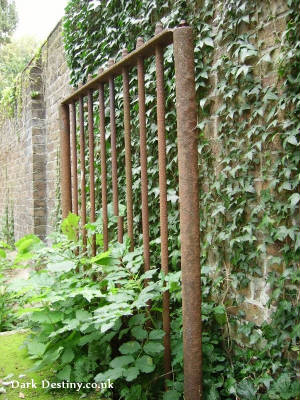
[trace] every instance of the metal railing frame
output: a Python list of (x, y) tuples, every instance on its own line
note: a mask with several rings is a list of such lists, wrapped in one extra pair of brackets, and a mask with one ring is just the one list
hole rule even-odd
[[(87, 220), (85, 186), (86, 180), (84, 115), (83, 98), (88, 97), (88, 132), (91, 222), (95, 221), (94, 121), (93, 114), (93, 93), (97, 90), (99, 94), (101, 181), (104, 250), (108, 249), (107, 187), (106, 167), (104, 84), (109, 86), (113, 205), (114, 213), (118, 218), (118, 241), (123, 242), (123, 219), (118, 214), (118, 190), (114, 78), (121, 74), (123, 81), (124, 131), (125, 151), (126, 199), (128, 235), (131, 241), (130, 250), (134, 249), (131, 152), (129, 85), (128, 73), (131, 68), (137, 67), (138, 83), (141, 176), (142, 194), (142, 222), (144, 266), (145, 270), (150, 269), (147, 163), (144, 70), (144, 59), (155, 55), (157, 94), (157, 124), (159, 167), (161, 253), (161, 267), (165, 275), (168, 273), (168, 226), (167, 203), (166, 160), (164, 72), (163, 49), (172, 43), (174, 48), (178, 151), (179, 196), (183, 315), (184, 379), (184, 394), (186, 400), (202, 399), (202, 350), (200, 252), (198, 161), (197, 140), (198, 139), (194, 65), (194, 49), (192, 29), (184, 22), (177, 28), (164, 30), (159, 22), (156, 27), (155, 36), (145, 43), (138, 37), (136, 49), (128, 54), (127, 49), (123, 50), (122, 59), (115, 64), (111, 59), (106, 70), (100, 69), (99, 74), (63, 100), (60, 106), (61, 136), (61, 180), (62, 214), (64, 219), (71, 210), (78, 215), (78, 196), (76, 138), (76, 102), (79, 106), (81, 189), (81, 211), (83, 243), (88, 244), (84, 226)], [(170, 302), (168, 290), (163, 295), (163, 328), (165, 332), (164, 343), (164, 365), (166, 378), (171, 378), (170, 313)], [(96, 243), (93, 237), (92, 244), (92, 253), (96, 255)]]

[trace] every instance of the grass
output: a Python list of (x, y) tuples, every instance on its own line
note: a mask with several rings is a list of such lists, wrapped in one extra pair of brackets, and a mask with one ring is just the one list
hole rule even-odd
[[(42, 387), (42, 381), (49, 380), (51, 383), (56, 381), (52, 378), (51, 380), (51, 371), (32, 372), (28, 370), (33, 366), (33, 361), (27, 357), (25, 349), (20, 348), (26, 336), (26, 333), (17, 333), (5, 336), (0, 336), (0, 389), (3, 378), (13, 373), (13, 376), (6, 381), (16, 380), (21, 385), (17, 388), (13, 388), (5, 385), (6, 393), (0, 394), (1, 400), (17, 400), (21, 398), (37, 400), (73, 400), (78, 399), (82, 396), (83, 392), (72, 393), (68, 392), (68, 389), (61, 389), (54, 392), (50, 392), (46, 389)], [(103, 398), (100, 393), (94, 393), (84, 398), (88, 400), (100, 399)], [(31, 382), (32, 378), (37, 387), (37, 388), (28, 387), (28, 388), (21, 387), (22, 383)]]

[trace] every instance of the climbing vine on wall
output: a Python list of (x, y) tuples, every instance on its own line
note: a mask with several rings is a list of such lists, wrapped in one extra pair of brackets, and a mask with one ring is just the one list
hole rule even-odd
[[(204, 379), (207, 399), (231, 398), (254, 399), (296, 399), (297, 387), (294, 381), (299, 353), (299, 303), (297, 287), (300, 279), (298, 262), (300, 245), (299, 226), (299, 122), (300, 42), (296, 32), (299, 28), (299, 0), (288, 0), (281, 11), (271, 2), (236, 0), (171, 1), (155, 0), (130, 2), (111, 0), (106, 2), (73, 0), (67, 5), (64, 26), (65, 44), (73, 85), (86, 80), (88, 74), (93, 74), (112, 57), (119, 60), (124, 44), (131, 52), (135, 47), (136, 38), (141, 35), (146, 40), (153, 36), (155, 22), (161, 20), (165, 27), (173, 27), (186, 18), (195, 30), (195, 60), (198, 109), (201, 232), (202, 268), (205, 305), (203, 311), (204, 325), (203, 348), (205, 360)], [(179, 230), (174, 67), (171, 48), (165, 51), (165, 68), (168, 198), (170, 267), (175, 271), (179, 269)], [(160, 265), (159, 222), (156, 212), (159, 200), (157, 159), (155, 69), (153, 61), (146, 64), (145, 80), (147, 116), (150, 228), (152, 265)], [(135, 235), (137, 241), (141, 240), (139, 146), (137, 88), (136, 70), (130, 74), (134, 194)], [(119, 180), (120, 205), (125, 206), (125, 181), (123, 144), (122, 81), (116, 78), (116, 91)], [(180, 313), (176, 310), (173, 320), (173, 349), (179, 350), (174, 344), (180, 340)], [(174, 363), (179, 383), (182, 379), (182, 360), (176, 356)], [(212, 309), (218, 324), (216, 328), (208, 316)], [(109, 139), (109, 113), (106, 117), (107, 135)], [(96, 163), (98, 180), (100, 175), (100, 159)], [(285, 27), (280, 29), (279, 20), (285, 22)], [(95, 112), (97, 138), (98, 116)], [(96, 193), (100, 210), (100, 193)], [(107, 140), (108, 155), (111, 148)], [(178, 307), (174, 299), (173, 308)]]

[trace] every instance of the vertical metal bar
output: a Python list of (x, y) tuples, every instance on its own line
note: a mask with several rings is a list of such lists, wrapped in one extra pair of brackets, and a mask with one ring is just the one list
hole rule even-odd
[[(96, 218), (95, 217), (95, 188), (94, 155), (94, 133), (93, 110), (93, 91), (89, 89), (88, 94), (88, 121), (89, 143), (89, 161), (90, 183), (90, 205), (91, 209), (90, 218), (91, 223), (95, 222)], [(92, 254), (96, 256), (96, 239), (95, 235), (92, 235)]]
[[(138, 86), (139, 115), (140, 147), (141, 180), (142, 202), (142, 219), (143, 241), (144, 269), (146, 271), (150, 269), (150, 262), (149, 239), (149, 221), (148, 198), (148, 189), (147, 166), (147, 157), (146, 134), (145, 100), (144, 61), (142, 57), (138, 57), (137, 64)], [(138, 38), (136, 47), (142, 46), (144, 42), (142, 38)]]
[(78, 187), (77, 166), (77, 148), (76, 127), (76, 104), (75, 102), (71, 104), (71, 115), (72, 119), (71, 132), (71, 138), (72, 160), (72, 182), (73, 182), (72, 186), (73, 192), (72, 191), (73, 208), (72, 208), (74, 213), (78, 215)]
[(72, 204), (71, 181), (71, 163), (70, 140), (70, 126), (69, 105), (60, 105), (60, 142), (61, 164), (61, 186), (62, 208), (62, 218), (66, 218), (71, 210), (72, 212)]
[[(168, 227), (167, 204), (167, 190), (166, 167), (166, 145), (165, 122), (165, 103), (164, 80), (163, 49), (161, 46), (157, 46), (155, 50), (156, 72), (157, 100), (157, 117), (158, 139), (159, 180), (160, 198), (160, 222), (161, 244), (161, 268), (166, 276), (168, 273)], [(169, 291), (165, 291), (163, 294), (163, 328), (165, 333), (164, 340), (164, 358), (165, 378), (170, 380), (171, 374), (171, 356), (170, 333), (170, 298)], [(157, 34), (162, 31), (162, 25), (158, 22), (155, 33)]]
[(86, 222), (86, 178), (85, 159), (85, 143), (84, 120), (84, 114), (83, 97), (80, 97), (79, 102), (79, 114), (80, 136), (80, 158), (81, 180), (81, 218), (82, 234), (84, 250), (85, 251), (87, 243), (87, 239), (85, 226)]
[(101, 166), (101, 181), (102, 203), (102, 208), (103, 230), (103, 239), (104, 251), (108, 250), (108, 224), (107, 201), (107, 178), (106, 155), (106, 151), (105, 128), (105, 114), (104, 91), (104, 85), (102, 82), (99, 87), (99, 110), (100, 124), (99, 128), (100, 134), (100, 144)]
[(123, 227), (123, 216), (118, 216), (118, 241), (119, 243), (123, 243), (124, 230)]
[[(132, 173), (131, 150), (131, 138), (130, 115), (130, 110), (129, 87), (129, 77), (128, 70), (125, 66), (122, 70), (123, 84), (123, 96), (124, 118), (124, 128), (125, 150), (125, 163), (126, 185), (126, 192), (127, 214), (128, 235), (130, 240), (130, 251), (133, 251), (134, 247), (133, 226), (133, 212), (132, 189)], [(124, 57), (128, 55), (127, 49), (123, 49), (122, 56)]]
[[(116, 138), (116, 132), (115, 109), (115, 91), (114, 78), (112, 75), (109, 79), (109, 89), (110, 111), (110, 119), (111, 141), (111, 146), (112, 168), (112, 179), (113, 201), (113, 205), (114, 215), (118, 217), (118, 188), (117, 165), (117, 161)], [(113, 65), (114, 61), (113, 59), (110, 59), (108, 65), (111, 66)]]
[(197, 122), (194, 65), (194, 50), (192, 29), (183, 22), (180, 27), (174, 30), (174, 50), (175, 68), (178, 147), (179, 187), (180, 205), (180, 229), (181, 251), (182, 287), (183, 315), (184, 376), (184, 396), (186, 400), (197, 400), (202, 399), (202, 352), (201, 295), (200, 250), (199, 207), (198, 163), (197, 140), (198, 133), (196, 128)]

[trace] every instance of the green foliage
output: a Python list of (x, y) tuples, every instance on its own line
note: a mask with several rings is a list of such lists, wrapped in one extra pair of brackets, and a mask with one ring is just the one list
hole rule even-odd
[(11, 293), (7, 290), (6, 286), (2, 283), (3, 277), (2, 279), (0, 274), (0, 332), (7, 331), (8, 331), (15, 328), (16, 322), (16, 315), (12, 310), (12, 308), (14, 304), (14, 298)]
[(18, 328), (16, 327), (22, 325), (17, 312), (18, 307), (22, 304), (22, 296), (10, 289), (7, 284), (7, 273), (11, 267), (11, 263), (7, 254), (7, 252), (11, 250), (11, 246), (1, 240), (0, 245), (0, 332), (8, 331)]
[[(33, 369), (38, 370), (45, 368), (55, 371), (57, 381), (104, 382), (109, 378), (114, 384), (114, 391), (122, 398), (130, 400), (136, 398), (181, 399), (183, 390), (182, 311), (181, 304), (181, 281), (180, 272), (172, 272), (166, 277), (157, 274), (156, 268), (143, 274), (142, 248), (136, 248), (134, 252), (129, 252), (129, 241), (122, 244), (112, 242), (110, 250), (90, 258), (82, 253), (77, 256), (73, 249), (81, 246), (80, 240), (68, 240), (69, 228), (74, 227), (75, 216), (71, 214), (63, 223), (66, 234), (58, 234), (51, 248), (46, 246), (31, 234), (16, 243), (20, 253), (15, 259), (21, 259), (29, 253), (37, 268), (27, 281), (15, 282), (11, 289), (23, 294), (23, 303), (28, 305), (18, 312), (29, 316), (31, 334), (26, 343), (29, 355), (35, 362)], [(203, 267), (202, 272), (203, 304), (202, 302), (204, 387), (206, 399), (227, 399), (237, 396), (247, 399), (294, 399), (300, 388), (298, 382), (294, 380), (293, 361), (288, 352), (298, 352), (299, 328), (292, 323), (297, 317), (297, 310), (283, 297), (270, 323), (265, 322), (260, 328), (252, 323), (241, 323), (240, 318), (232, 318), (230, 329), (236, 329), (236, 344), (230, 351), (227, 346), (233, 346), (233, 339), (228, 334), (228, 315), (225, 306), (211, 300), (217, 297), (220, 285), (219, 281), (212, 278), (210, 268)], [(169, 393), (163, 393), (163, 333), (161, 317), (162, 295), (164, 289), (170, 290), (172, 311), (171, 342), (174, 380), (168, 381)], [(285, 287), (287, 277), (290, 285), (299, 286), (300, 276), (291, 271), (281, 276), (281, 287)], [(281, 347), (284, 341), (286, 355), (282, 358)], [(279, 325), (284, 328), (279, 336), (277, 329)], [(109, 390), (102, 395), (111, 396)]]
[(5, 207), (5, 211), (3, 216), (2, 219), (2, 226), (0, 234), (0, 239), (4, 239), (2, 240), (9, 245), (13, 245), (14, 243), (14, 220), (13, 205), (9, 206), (8, 202), (7, 202)]
[[(83, 256), (75, 256), (72, 250), (73, 242), (68, 240), (69, 228), (73, 226), (74, 215), (70, 214), (63, 224), (67, 234), (50, 248), (44, 246), (39, 248), (35, 247), (34, 259), (38, 266), (47, 259), (47, 266), (33, 273), (26, 282), (15, 283), (15, 289), (25, 291), (28, 304), (37, 304), (34, 310), (29, 308), (32, 332), (31, 338), (27, 342), (27, 348), (31, 358), (37, 361), (33, 369), (55, 368), (58, 380), (89, 382), (95, 380), (100, 383), (110, 379), (115, 381), (120, 390), (126, 386), (126, 382), (141, 381), (143, 376), (147, 376), (147, 382), (143, 383), (143, 389), (147, 394), (156, 369), (160, 367), (163, 352), (162, 339), (163, 335), (160, 329), (153, 329), (148, 332), (145, 326), (150, 317), (146, 302), (151, 300), (154, 307), (160, 303), (162, 284), (148, 281), (148, 285), (144, 288), (144, 279), (149, 279), (148, 275), (137, 273), (135, 259), (131, 259), (132, 269), (124, 259), (128, 253), (128, 244), (115, 244), (108, 253), (101, 253), (90, 259)], [(24, 256), (24, 249), (31, 252), (33, 237), (27, 237), (19, 242), (17, 247), (21, 252), (20, 257)], [(141, 249), (136, 249), (134, 257), (140, 259)], [(138, 260), (138, 269), (142, 265)], [(26, 307), (22, 312), (27, 312)], [(161, 391), (161, 381), (159, 385)]]
[[(37, 51), (38, 45), (37, 41), (33, 38), (29, 37), (22, 37), (22, 38), (14, 40), (0, 47), (0, 98), (5, 95), (5, 94), (12, 85), (17, 75), (23, 71), (26, 66), (33, 57)], [(6, 92), (3, 92), (5, 88)]]
[(1, 0), (0, 3), (0, 46), (7, 42), (15, 29), (17, 24), (17, 16), (15, 2), (14, 0)]
[(62, 223), (62, 227), (61, 225), (62, 232), (66, 235), (69, 240), (76, 241), (78, 235), (79, 225), (78, 226), (79, 220), (80, 218), (76, 215), (71, 213), (70, 212), (68, 216)]

